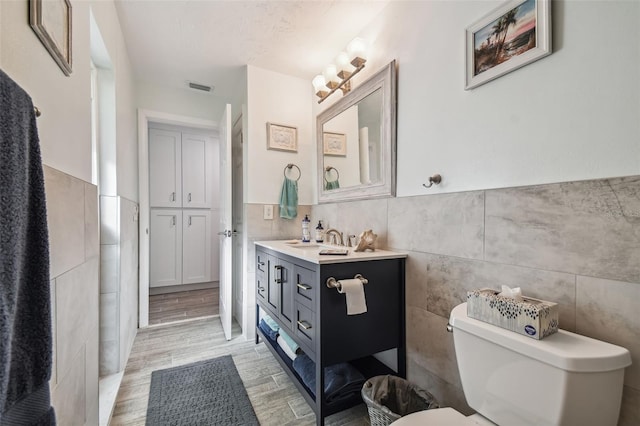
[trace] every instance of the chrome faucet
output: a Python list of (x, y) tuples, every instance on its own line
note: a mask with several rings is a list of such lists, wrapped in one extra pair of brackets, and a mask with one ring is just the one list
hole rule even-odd
[(330, 228), (325, 231), (325, 235), (329, 238), (329, 242), (330, 244), (334, 244), (342, 246), (344, 246), (343, 233), (333, 228)]

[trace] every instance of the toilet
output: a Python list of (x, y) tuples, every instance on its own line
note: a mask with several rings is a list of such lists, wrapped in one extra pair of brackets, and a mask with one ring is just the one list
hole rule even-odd
[(562, 330), (541, 340), (537, 340), (468, 317), (466, 302), (452, 309), (448, 329), (453, 332), (455, 351), (463, 389), (468, 405), (478, 413), (468, 417), (451, 408), (425, 410), (402, 417), (392, 424), (396, 426), (422, 425), (451, 426), (492, 425), (509, 426), (541, 425), (584, 426), (617, 425), (623, 389), (624, 369), (631, 364), (630, 352), (625, 348)]

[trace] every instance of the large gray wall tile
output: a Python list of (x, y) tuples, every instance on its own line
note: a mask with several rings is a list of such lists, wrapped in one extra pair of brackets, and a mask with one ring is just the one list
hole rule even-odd
[(119, 290), (119, 263), (120, 262), (119, 255), (120, 251), (118, 245), (114, 244), (104, 244), (100, 245), (100, 259), (100, 293), (111, 293)]
[(640, 390), (638, 390), (625, 386), (623, 391), (623, 395), (618, 426), (636, 426), (640, 424)]
[(468, 291), (483, 288), (491, 288), (495, 290), (500, 290), (502, 285), (521, 288), (524, 295), (558, 303), (560, 313), (559, 317), (560, 327), (571, 331), (575, 330), (575, 276), (570, 274), (546, 271), (528, 268), (443, 256), (427, 255), (425, 259), (427, 272), (427, 309), (431, 312), (448, 318), (451, 311), (458, 304), (466, 301)]
[[(337, 222), (333, 227), (337, 228), (344, 235), (345, 245), (348, 235), (356, 235), (357, 238), (364, 231), (370, 229), (378, 236), (376, 243), (377, 248), (388, 248), (388, 228), (387, 221), (388, 199), (373, 200), (365, 200), (341, 203), (337, 210)], [(318, 224), (316, 220), (314, 227)]]
[(100, 243), (99, 238), (99, 231), (100, 227), (99, 220), (99, 208), (98, 201), (97, 186), (85, 182), (85, 214), (85, 258), (88, 258), (99, 255), (99, 247)]
[(483, 259), (484, 217), (484, 195), (482, 191), (429, 196), (400, 198), (390, 199), (388, 203), (388, 246), (392, 248), (478, 259)]
[(421, 366), (437, 375), (449, 383), (460, 386), (460, 379), (455, 354), (453, 335), (446, 330), (448, 319), (431, 313), (420, 308), (408, 307), (406, 313), (407, 317), (406, 326), (408, 357)]
[(62, 425), (84, 425), (86, 420), (86, 414), (85, 410), (86, 404), (85, 353), (84, 346), (75, 355), (70, 364), (71, 368), (64, 377), (59, 377), (59, 383), (52, 389), (51, 396), (51, 401), (56, 413), (57, 424)]
[(83, 263), (85, 259), (85, 189), (83, 181), (66, 174), (50, 167), (44, 166), (44, 170), (50, 250), (50, 276), (54, 278), (67, 271)]
[(408, 256), (406, 260), (405, 273), (405, 281), (406, 303), (407, 306), (417, 307), (427, 311), (428, 303), (428, 279), (427, 270), (429, 255), (424, 253), (414, 252), (407, 252)]
[(86, 343), (85, 354), (86, 372), (85, 377), (86, 401), (86, 425), (97, 425), (99, 416), (99, 329), (97, 325), (89, 334), (89, 338)]
[[(311, 206), (307, 205), (299, 205), (297, 217), (293, 219), (288, 219), (280, 218), (279, 213), (279, 206), (274, 206), (274, 218), (272, 221), (272, 230), (271, 239), (275, 240), (286, 239), (302, 239), (302, 220), (307, 214), (312, 220), (311, 213)], [(314, 229), (313, 220), (310, 227), (311, 237), (313, 237), (313, 227)]]
[(486, 259), (506, 263), (591, 276), (635, 282), (640, 282), (640, 198), (640, 178), (635, 177), (581, 182), (575, 182), (529, 187), (486, 191)]
[(99, 316), (98, 258), (94, 257), (78, 267), (56, 278), (56, 322), (57, 344), (56, 348), (57, 354), (57, 375), (59, 382), (73, 366), (73, 360), (77, 355), (78, 351), (83, 351), (92, 330), (98, 326)]
[(577, 332), (588, 336), (627, 348), (631, 353), (633, 364), (625, 370), (625, 384), (640, 391), (640, 284), (623, 282), (579, 276), (577, 281), (576, 302), (576, 312)]

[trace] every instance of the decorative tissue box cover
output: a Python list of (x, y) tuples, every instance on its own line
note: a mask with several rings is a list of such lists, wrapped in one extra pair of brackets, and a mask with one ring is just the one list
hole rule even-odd
[(526, 297), (521, 303), (509, 297), (498, 296), (499, 292), (491, 289), (481, 289), (467, 292), (467, 315), (472, 318), (498, 326), (539, 340), (558, 331), (558, 307), (557, 303)]

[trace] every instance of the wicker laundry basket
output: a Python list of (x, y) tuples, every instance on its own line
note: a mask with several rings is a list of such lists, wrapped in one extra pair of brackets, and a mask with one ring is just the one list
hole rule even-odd
[(419, 411), (436, 408), (440, 408), (437, 400), (428, 392), (423, 390), (406, 380), (396, 376), (387, 375), (373, 377), (365, 382), (361, 391), (362, 399), (366, 403), (371, 423), (372, 426), (386, 426), (403, 416)]

